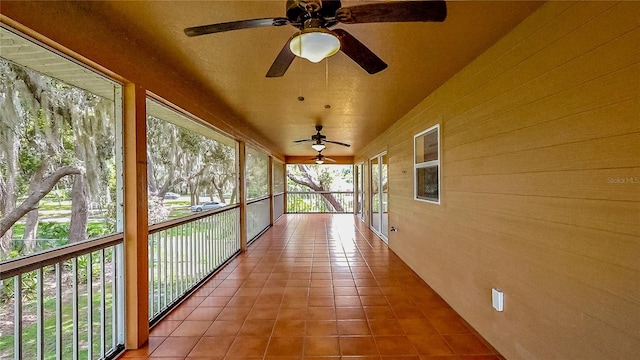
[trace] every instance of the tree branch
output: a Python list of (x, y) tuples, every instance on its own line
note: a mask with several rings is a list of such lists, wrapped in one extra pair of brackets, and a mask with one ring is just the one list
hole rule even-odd
[(0, 220), (0, 237), (4, 234), (21, 218), (29, 212), (37, 208), (40, 200), (46, 196), (49, 193), (62, 177), (69, 175), (78, 175), (83, 174), (83, 170), (79, 168), (69, 166), (65, 166), (57, 169), (55, 172), (44, 178), (40, 186), (36, 189), (17, 207)]

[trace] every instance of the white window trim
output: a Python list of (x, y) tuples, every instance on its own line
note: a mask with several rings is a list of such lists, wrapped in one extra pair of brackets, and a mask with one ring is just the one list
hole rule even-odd
[[(414, 200), (434, 204), (441, 205), (441, 174), (442, 174), (440, 161), (441, 157), (441, 146), (440, 125), (439, 123), (435, 125), (415, 135), (414, 134), (413, 147), (413, 161), (414, 165), (413, 178), (413, 190)], [(437, 166), (438, 170), (438, 199), (437, 201), (419, 198), (417, 194), (417, 182), (416, 184), (417, 169), (429, 167), (434, 167), (432, 166)], [(425, 162), (420, 163), (416, 163), (416, 139), (421, 136), (425, 134), (434, 130), (435, 129), (437, 133), (438, 150), (437, 148), (438, 153), (437, 160), (433, 160)]]

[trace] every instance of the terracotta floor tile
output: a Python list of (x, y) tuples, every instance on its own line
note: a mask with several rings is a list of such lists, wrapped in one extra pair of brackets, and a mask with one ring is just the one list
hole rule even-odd
[(138, 349), (128, 351), (121, 357), (126, 359), (133, 358), (145, 358), (151, 354), (167, 337), (150, 336), (148, 342), (142, 347)]
[(306, 308), (307, 306), (308, 301), (308, 297), (306, 294), (301, 296), (300, 296), (285, 294), (282, 301), (281, 306), (283, 308)]
[(339, 338), (341, 353), (341, 355), (346, 356), (356, 356), (377, 355), (379, 354), (373, 337), (341, 337)]
[(339, 334), (337, 326), (337, 322), (333, 320), (307, 320), (306, 325), (305, 336), (335, 336)]
[(191, 336), (202, 336), (212, 324), (214, 322), (209, 320), (185, 320), (171, 333), (170, 337)]
[(363, 320), (367, 318), (362, 307), (336, 307), (336, 318), (339, 320), (361, 319)]
[(183, 321), (177, 320), (163, 320), (153, 327), (150, 332), (150, 336), (167, 336), (171, 334)]
[(362, 304), (360, 300), (360, 297), (356, 296), (346, 296), (336, 295), (335, 298), (335, 303), (336, 307), (345, 307), (362, 306)]
[(256, 304), (251, 310), (248, 315), (246, 319), (276, 319), (278, 314), (280, 310), (279, 306), (260, 306)]
[(374, 338), (378, 348), (378, 350), (382, 356), (389, 355), (401, 355), (399, 356), (418, 355), (416, 350), (410, 341), (406, 336), (377, 336)]
[(307, 319), (312, 320), (336, 320), (336, 312), (334, 307), (309, 307), (306, 316)]
[(264, 356), (269, 339), (268, 337), (249, 337), (237, 336), (231, 346), (227, 354), (227, 357), (231, 356), (236, 357), (262, 357)]
[(309, 296), (333, 296), (334, 294), (334, 288), (329, 286), (327, 287), (310, 287), (308, 288), (308, 292)]
[(335, 337), (306, 337), (304, 345), (304, 353), (305, 357), (312, 356), (340, 356), (340, 351), (339, 338)]
[(310, 295), (308, 299), (308, 306), (311, 307), (311, 306), (316, 307), (330, 307), (335, 305), (334, 298), (333, 296), (319, 295)]
[(470, 329), (466, 324), (458, 315), (450, 317), (434, 318), (429, 318), (429, 320), (434, 327), (435, 327), (440, 334), (448, 334), (446, 335), (455, 334), (466, 334), (470, 333)]
[(236, 293), (237, 289), (238, 288), (222, 287), (217, 287), (211, 292), (210, 296), (224, 296), (222, 297), (228, 296), (232, 296)]
[(425, 318), (424, 314), (419, 307), (415, 306), (399, 305), (393, 305), (392, 308), (398, 319), (404, 319)]
[(169, 313), (165, 318), (167, 320), (185, 320), (189, 315), (196, 307), (186, 306), (182, 306), (182, 305), (177, 308)]
[(185, 320), (215, 320), (223, 308), (221, 307), (199, 307), (194, 309)]
[(371, 329), (372, 334), (380, 336), (384, 335), (388, 336), (399, 335), (404, 335), (405, 332), (399, 321), (395, 319), (379, 319), (377, 320), (373, 319), (369, 321), (369, 325)]
[(308, 308), (304, 307), (306, 308), (281, 308), (278, 314), (278, 315), (277, 319), (280, 320), (284, 319), (293, 320), (305, 320), (307, 317)]
[(389, 303), (386, 297), (382, 296), (370, 296), (364, 295), (366, 296), (360, 296), (360, 298), (362, 305), (367, 306), (387, 306), (390, 304)]
[(215, 320), (205, 333), (204, 336), (216, 337), (217, 336), (234, 336), (238, 333), (244, 322), (244, 320)]
[(305, 327), (306, 323), (305, 320), (278, 319), (275, 323), (272, 336), (276, 337), (297, 336), (301, 336), (305, 331)]
[(238, 332), (238, 336), (254, 336), (258, 337), (267, 336), (271, 336), (275, 323), (275, 319), (247, 319), (242, 326)]
[(396, 317), (391, 307), (387, 306), (364, 306), (364, 310), (368, 319), (395, 319)]
[(244, 287), (239, 288), (235, 295), (244, 297), (247, 296), (251, 296), (255, 297), (259, 295), (262, 290), (262, 287), (248, 287), (242, 286)]
[(230, 296), (210, 296), (206, 298), (205, 298), (201, 304), (198, 306), (203, 307), (224, 307), (228, 303), (231, 298)]
[(418, 335), (425, 334), (432, 334), (437, 333), (436, 328), (426, 319), (399, 319), (398, 321), (405, 332), (405, 333)]
[(201, 302), (207, 297), (205, 296), (192, 296), (182, 302), (180, 306), (191, 307), (196, 307), (201, 304)]
[(152, 356), (161, 357), (186, 357), (195, 345), (200, 339), (200, 336), (184, 337), (169, 337), (162, 342), (151, 354)]
[(347, 320), (343, 321), (337, 321), (339, 334), (342, 336), (370, 335), (371, 333), (367, 321), (361, 320)]
[(456, 354), (463, 355), (492, 355), (493, 353), (484, 343), (473, 334), (459, 334), (457, 335), (445, 335), (443, 336), (445, 340), (453, 350)]
[(252, 308), (250, 307), (225, 307), (220, 313), (217, 318), (221, 320), (245, 320)]
[(303, 349), (304, 338), (300, 337), (271, 337), (267, 350), (267, 356), (291, 356), (302, 355)]
[(232, 336), (220, 337), (209, 337), (205, 336), (201, 338), (188, 355), (189, 358), (196, 357), (200, 357), (212, 359), (223, 359), (231, 345), (236, 338)]
[(356, 287), (335, 287), (333, 291), (335, 295), (343, 295), (354, 296), (359, 295), (359, 294)]
[(408, 337), (420, 355), (452, 355), (454, 354), (452, 350), (441, 336), (436, 334), (431, 334), (429, 335), (409, 335)]

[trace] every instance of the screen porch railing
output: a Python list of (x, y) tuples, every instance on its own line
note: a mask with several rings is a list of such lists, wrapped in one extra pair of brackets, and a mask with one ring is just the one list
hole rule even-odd
[(286, 192), (287, 204), (287, 213), (353, 213), (354, 193), (351, 191), (346, 192), (342, 191), (320, 191), (316, 192)]

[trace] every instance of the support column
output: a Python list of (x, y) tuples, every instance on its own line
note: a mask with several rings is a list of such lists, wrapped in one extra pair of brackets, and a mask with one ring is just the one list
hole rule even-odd
[(246, 173), (246, 145), (244, 141), (239, 141), (238, 162), (239, 170), (238, 168), (239, 180), (238, 193), (240, 208), (240, 248), (241, 252), (245, 252), (247, 249), (247, 218)]
[(274, 222), (274, 202), (273, 179), (273, 157), (269, 155), (268, 160), (268, 190), (270, 201), (270, 225), (273, 226)]
[(148, 299), (148, 223), (146, 127), (146, 94), (145, 89), (134, 84), (126, 84), (124, 88), (123, 105), (123, 122), (124, 184), (124, 240), (125, 274), (125, 345), (127, 349), (137, 349), (147, 342), (149, 336)]

